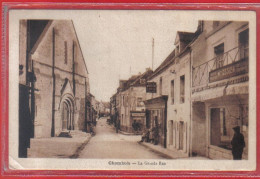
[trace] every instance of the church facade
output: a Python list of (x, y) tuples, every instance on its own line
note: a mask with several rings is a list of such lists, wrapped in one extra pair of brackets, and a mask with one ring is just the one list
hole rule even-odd
[[(20, 20), (20, 41), (19, 46), (20, 50), (19, 61), (19, 86), (20, 96), (19, 101), (20, 105), (19, 124), (20, 148), (28, 144), (28, 138), (45, 138), (57, 136), (64, 131), (76, 130), (85, 131), (88, 119), (86, 112), (86, 100), (90, 93), (89, 88), (88, 72), (74, 26), (72, 21), (68, 20)], [(26, 131), (30, 128), (30, 132)]]

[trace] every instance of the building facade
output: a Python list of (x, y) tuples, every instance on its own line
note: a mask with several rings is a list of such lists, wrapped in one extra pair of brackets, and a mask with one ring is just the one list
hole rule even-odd
[(249, 33), (248, 22), (214, 21), (201, 21), (200, 24), (203, 30), (197, 39), (191, 44), (192, 52), (192, 129), (192, 152), (199, 155), (206, 156), (213, 159), (232, 159), (231, 146), (231, 141), (234, 134), (233, 127), (240, 126), (241, 132), (244, 135), (246, 146), (243, 153), (243, 158), (247, 160), (248, 148), (248, 94), (248, 86), (249, 40)]
[(117, 93), (113, 95), (110, 99), (110, 123), (114, 125), (116, 127), (118, 126), (116, 126), (117, 124), (118, 113), (117, 110), (117, 106), (116, 101), (117, 103), (116, 96), (117, 98)]
[(147, 116), (147, 126), (149, 128), (158, 126), (159, 130), (159, 144), (173, 152), (177, 150), (183, 156), (189, 156), (190, 140), (190, 120), (191, 116), (190, 107), (190, 88), (191, 82), (190, 73), (191, 53), (189, 47), (190, 42), (195, 38), (195, 33), (181, 32), (177, 32), (175, 43), (175, 48), (172, 52), (156, 70), (150, 78), (148, 82), (155, 82), (157, 89), (150, 99), (145, 102), (146, 106)]

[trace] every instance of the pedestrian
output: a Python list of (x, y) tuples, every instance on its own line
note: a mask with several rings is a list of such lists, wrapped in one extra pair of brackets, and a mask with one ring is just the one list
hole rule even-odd
[(133, 123), (132, 122), (132, 127), (134, 130), (135, 133), (137, 131), (137, 127), (138, 127), (135, 119)]
[(233, 128), (234, 132), (235, 132), (231, 142), (232, 147), (232, 151), (233, 159), (236, 160), (241, 160), (242, 158), (243, 150), (245, 146), (245, 144), (244, 137), (242, 133), (240, 133), (240, 128), (241, 127), (237, 126)]
[(138, 121), (136, 125), (137, 126), (137, 130), (139, 133), (142, 129), (142, 124), (139, 122)]

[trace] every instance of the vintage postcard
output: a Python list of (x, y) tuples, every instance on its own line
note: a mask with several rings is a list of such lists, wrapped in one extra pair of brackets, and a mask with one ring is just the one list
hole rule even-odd
[(216, 171), (252, 171), (256, 169), (256, 13), (251, 11), (165, 10), (20, 10), (9, 11), (9, 164), (10, 169), (33, 170), (37, 169), (80, 170), (191, 170)]

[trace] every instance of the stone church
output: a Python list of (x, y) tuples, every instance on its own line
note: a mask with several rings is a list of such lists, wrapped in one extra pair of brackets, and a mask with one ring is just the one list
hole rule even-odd
[(89, 93), (89, 87), (88, 72), (77, 35), (72, 21), (68, 20), (20, 20), (19, 38), (19, 157), (26, 157), (26, 149), (30, 144), (30, 138), (46, 138), (58, 136), (63, 132), (74, 130), (86, 131), (88, 118), (87, 109), (87, 101)]

